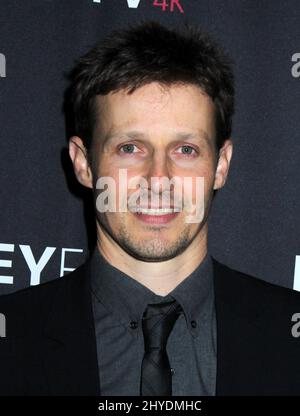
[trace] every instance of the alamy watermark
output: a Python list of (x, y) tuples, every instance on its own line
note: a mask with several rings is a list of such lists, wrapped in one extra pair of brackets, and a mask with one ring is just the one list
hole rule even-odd
[(291, 73), (294, 78), (299, 78), (300, 76), (300, 53), (294, 53), (291, 58), (291, 61), (294, 63), (291, 68)]
[(291, 321), (294, 322), (296, 322), (292, 325), (291, 332), (292, 336), (295, 338), (296, 338), (300, 337), (300, 313), (294, 313), (292, 316)]
[[(96, 185), (96, 189), (101, 190), (96, 199), (96, 207), (99, 212), (142, 212), (150, 215), (154, 213), (157, 215), (163, 215), (172, 212), (177, 212), (184, 211), (186, 215), (184, 221), (188, 223), (198, 223), (203, 220), (205, 208), (204, 199), (204, 177), (183, 177), (175, 176), (170, 179), (167, 177), (151, 177), (151, 186), (149, 191), (148, 181), (144, 177), (138, 176), (131, 177), (128, 181), (127, 173), (127, 169), (119, 169), (119, 176), (117, 182), (114, 177), (106, 176), (98, 178)], [(128, 196), (128, 190), (132, 190), (137, 189)], [(163, 190), (160, 190), (161, 185)]]
[(3, 78), (1, 77), (6, 77), (6, 58), (4, 54), (2, 53), (0, 53), (0, 77)]
[(6, 337), (6, 318), (4, 314), (2, 313), (0, 313), (0, 338), (2, 338)]

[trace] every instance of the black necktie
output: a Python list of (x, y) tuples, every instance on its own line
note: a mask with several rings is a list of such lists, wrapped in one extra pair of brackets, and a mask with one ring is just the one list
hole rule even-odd
[(172, 377), (170, 365), (166, 349), (167, 341), (176, 320), (182, 310), (176, 299), (170, 301), (148, 305), (143, 315), (142, 324), (144, 338), (145, 350), (141, 368), (141, 373), (140, 396), (149, 396), (172, 395)]

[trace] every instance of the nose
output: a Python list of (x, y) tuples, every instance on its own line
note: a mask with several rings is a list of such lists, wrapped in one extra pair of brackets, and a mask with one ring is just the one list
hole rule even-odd
[(151, 160), (151, 165), (147, 173), (148, 189), (157, 194), (162, 193), (165, 191), (170, 191), (167, 179), (171, 180), (167, 157), (163, 150), (159, 150), (154, 152), (153, 151), (153, 156)]

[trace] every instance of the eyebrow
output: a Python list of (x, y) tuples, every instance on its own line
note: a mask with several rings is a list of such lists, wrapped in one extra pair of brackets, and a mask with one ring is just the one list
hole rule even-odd
[[(103, 143), (104, 144), (106, 144), (112, 140), (112, 139), (120, 137), (126, 137), (130, 139), (135, 139), (144, 138), (148, 136), (148, 135), (136, 130), (132, 130), (134, 131), (122, 132), (116, 132), (108, 133), (105, 137)], [(178, 140), (184, 140), (195, 139), (199, 138), (203, 139), (210, 144), (210, 140), (209, 136), (205, 130), (199, 128), (198, 132), (193, 133), (187, 132), (178, 132), (174, 134), (174, 137)]]

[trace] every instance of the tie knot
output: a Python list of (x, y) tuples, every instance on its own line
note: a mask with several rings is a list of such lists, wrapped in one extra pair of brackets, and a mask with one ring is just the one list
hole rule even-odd
[(177, 319), (179, 315), (182, 311), (180, 304), (174, 299), (167, 302), (164, 302), (148, 304), (144, 313), (142, 321), (142, 325), (144, 337), (145, 345), (145, 350), (156, 349), (164, 349), (166, 346), (168, 338)]

